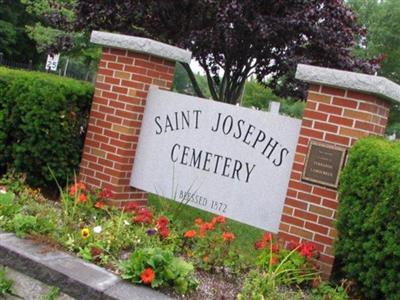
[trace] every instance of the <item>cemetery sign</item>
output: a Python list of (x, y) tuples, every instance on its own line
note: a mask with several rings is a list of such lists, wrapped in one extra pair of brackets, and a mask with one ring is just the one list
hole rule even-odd
[(151, 86), (148, 97), (131, 179), (131, 186), (208, 211), (218, 214), (273, 232), (278, 232), (281, 215), (285, 198), (301, 123), (299, 120), (275, 114), (243, 108), (208, 100), (161, 90)]

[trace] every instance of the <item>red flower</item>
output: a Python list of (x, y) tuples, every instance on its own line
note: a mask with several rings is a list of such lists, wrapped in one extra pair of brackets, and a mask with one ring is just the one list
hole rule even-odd
[(100, 248), (93, 246), (90, 250), (92, 257), (99, 257), (103, 252), (104, 251)]
[(277, 244), (271, 244), (270, 247), (270, 251), (273, 253), (277, 253), (279, 250), (279, 245)]
[(87, 202), (87, 196), (85, 194), (81, 194), (79, 197), (79, 198), (78, 202), (81, 203)]
[(128, 204), (124, 205), (123, 210), (124, 212), (128, 212), (137, 211), (139, 209), (140, 205), (141, 204), (137, 203), (133, 202), (134, 203), (126, 203)]
[(201, 225), (203, 224), (203, 220), (200, 218), (196, 218), (195, 221), (196, 224), (200, 226)]
[(216, 223), (222, 224), (225, 223), (225, 217), (221, 215), (217, 217), (216, 218)]
[(263, 236), (263, 240), (267, 242), (271, 241), (272, 239), (272, 234), (267, 232), (265, 232)]
[(152, 221), (152, 212), (145, 208), (141, 208), (140, 210), (139, 208), (137, 215), (133, 218), (133, 222), (138, 223), (145, 223), (150, 224)]
[(186, 232), (185, 231), (184, 237), (189, 239), (194, 237), (196, 235), (196, 231), (194, 230), (190, 230)]
[(140, 275), (140, 277), (143, 283), (147, 285), (151, 283), (154, 279), (155, 278), (155, 274), (152, 268), (145, 268), (143, 272)]
[(254, 247), (257, 250), (264, 249), (266, 246), (266, 242), (262, 240), (259, 240), (255, 242)]
[(106, 199), (109, 199), (113, 197), (113, 195), (112, 190), (108, 188), (104, 188), (99, 194), (99, 197)]
[(235, 239), (235, 235), (233, 233), (229, 232), (225, 232), (224, 231), (223, 236), (224, 241), (229, 242)]
[(95, 203), (94, 206), (94, 207), (99, 209), (103, 209), (105, 205), (105, 203), (101, 201), (99, 201)]
[(304, 256), (305, 257), (312, 257), (313, 253), (313, 252), (315, 249), (314, 245), (309, 243), (304, 243), (300, 248), (300, 255)]
[(169, 231), (168, 227), (164, 226), (166, 227), (161, 227), (159, 230), (160, 235), (164, 238), (167, 238), (170, 234), (170, 229)]
[(167, 217), (163, 216), (161, 216), (157, 221), (157, 226), (160, 228), (167, 226), (169, 223), (169, 221)]

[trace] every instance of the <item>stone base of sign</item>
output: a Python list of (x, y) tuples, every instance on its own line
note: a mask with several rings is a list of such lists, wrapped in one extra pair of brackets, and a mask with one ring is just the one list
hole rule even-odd
[[(307, 103), (303, 119), (290, 181), (280, 226), (279, 237), (287, 241), (311, 241), (320, 253), (320, 263), (323, 274), (327, 277), (331, 274), (334, 259), (333, 244), (337, 234), (334, 224), (337, 216), (337, 209), (339, 202), (337, 189), (305, 181), (302, 176), (310, 141), (319, 141), (343, 147), (348, 149), (360, 138), (371, 135), (383, 136), (388, 119), (390, 102), (386, 100), (391, 95), (385, 95), (385, 89), (383, 92), (375, 91), (379, 96), (338, 86), (338, 82), (341, 72), (345, 73), (347, 79), (346, 84), (350, 81), (357, 82), (365, 82), (365, 78), (372, 80), (379, 80), (374, 76), (366, 75), (321, 68), (306, 66), (317, 69), (320, 76), (314, 76), (309, 72), (298, 72), (297, 78), (311, 83), (308, 94)], [(397, 95), (399, 86), (390, 92)], [(300, 71), (304, 71), (304, 66), (299, 66)], [(318, 80), (325, 80), (327, 81), (319, 84)], [(353, 88), (357, 89), (357, 84), (353, 84)], [(337, 87), (328, 86), (329, 83)]]
[(123, 206), (133, 201), (137, 204), (145, 204), (148, 195), (144, 192), (130, 187), (129, 183), (145, 107), (148, 90), (151, 84), (167, 90), (171, 89), (174, 75), (176, 61), (190, 62), (191, 53), (178, 48), (151, 40), (116, 34), (97, 32), (93, 32), (91, 42), (104, 46), (99, 65), (94, 95), (80, 168), (80, 180), (94, 188), (110, 188), (114, 195), (112, 204)]
[[(145, 300), (160, 299), (171, 299), (171, 298), (149, 288), (141, 286), (133, 285), (120, 278), (114, 274), (98, 266), (61, 251), (51, 251), (48, 245), (43, 245), (33, 241), (18, 238), (13, 234), (0, 232), (0, 265), (4, 265), (51, 286), (58, 287), (63, 292), (77, 299), (104, 300), (120, 300), (141, 299)], [(29, 295), (29, 299), (33, 299), (34, 295)]]

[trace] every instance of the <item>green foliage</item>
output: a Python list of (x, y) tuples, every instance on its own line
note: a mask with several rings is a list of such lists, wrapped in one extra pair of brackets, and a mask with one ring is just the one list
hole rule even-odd
[(359, 23), (363, 25), (367, 28), (366, 47), (358, 47), (354, 53), (360, 57), (373, 58), (382, 55), (383, 60), (381, 64), (381, 68), (379, 74), (400, 83), (400, 26), (398, 21), (400, 17), (400, 2), (397, 0), (348, 0), (348, 3), (359, 16)]
[(295, 245), (291, 245), (292, 250), (288, 250), (272, 240), (271, 234), (265, 233), (262, 240), (256, 242), (255, 247), (261, 251), (258, 257), (257, 264), (257, 269), (252, 270), (247, 276), (242, 290), (238, 299), (284, 299), (279, 291), (284, 286), (292, 286), (310, 282), (315, 279), (318, 274), (312, 258), (317, 255), (312, 244), (307, 243)]
[(12, 285), (13, 287), (13, 281), (7, 278), (6, 273), (6, 268), (2, 267), (0, 267), (0, 296), (5, 296), (8, 294), (13, 294)]
[(15, 194), (11, 192), (6, 192), (4, 193), (0, 192), (0, 215), (5, 217), (9, 217), (13, 216), (18, 212), (20, 208), (19, 207), (15, 201)]
[(324, 282), (318, 286), (318, 287), (311, 290), (311, 300), (346, 300), (350, 299), (343, 284), (339, 286), (333, 286), (328, 283)]
[(93, 87), (86, 83), (41, 73), (10, 70), (5, 68), (0, 68), (0, 170), (12, 168), (19, 172), (26, 172), (28, 182), (34, 185), (47, 185), (53, 182), (49, 167), (53, 170), (56, 178), (62, 183), (68, 178), (79, 165), (85, 130), (93, 91)]
[(56, 300), (60, 295), (60, 289), (56, 287), (52, 287), (48, 293), (44, 296), (43, 296), (41, 300)]
[(348, 162), (341, 176), (340, 195), (341, 200), (338, 212), (337, 226), (339, 239), (336, 243), (336, 254), (342, 261), (346, 275), (350, 280), (354, 280), (361, 294), (370, 299), (386, 299), (391, 300), (400, 299), (400, 291), (398, 287), (400, 264), (400, 249), (399, 245), (400, 223), (400, 143), (392, 143), (376, 138), (367, 138), (358, 141), (350, 152)]
[(278, 102), (282, 100), (281, 98), (273, 94), (272, 90), (269, 88), (267, 88), (254, 80), (251, 80), (246, 82), (245, 86), (242, 100), (241, 105), (245, 107), (253, 107), (262, 110), (267, 110), (270, 101), (276, 101)]
[(35, 60), (38, 56), (35, 50), (35, 46), (29, 38), (25, 31), (25, 26), (30, 24), (35, 21), (35, 20), (28, 15), (20, 1), (12, 0), (0, 0), (0, 52), (4, 53), (6, 59), (9, 60), (26, 63), (30, 60)]
[(182, 259), (174, 257), (173, 252), (154, 247), (152, 248), (146, 248), (135, 251), (128, 260), (122, 263), (122, 278), (132, 281), (134, 283), (142, 283), (143, 281), (141, 277), (142, 272), (147, 268), (151, 268), (155, 273), (154, 279), (149, 284), (154, 288), (169, 284), (173, 286), (179, 292), (183, 294), (197, 286), (197, 281), (193, 275), (194, 269), (193, 265), (182, 260)]

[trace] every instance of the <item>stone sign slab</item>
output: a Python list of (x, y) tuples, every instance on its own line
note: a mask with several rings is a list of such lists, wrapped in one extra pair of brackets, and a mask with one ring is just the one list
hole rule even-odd
[(341, 147), (326, 143), (314, 141), (310, 141), (309, 148), (302, 177), (303, 180), (334, 188), (338, 188), (339, 177), (341, 169), (342, 169), (346, 153), (346, 148)]
[(278, 232), (279, 225), (299, 133), (301, 121), (276, 114), (259, 111), (161, 90), (152, 87), (149, 92), (131, 179), (131, 186), (189, 205), (273, 232)]

